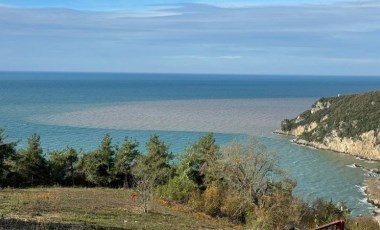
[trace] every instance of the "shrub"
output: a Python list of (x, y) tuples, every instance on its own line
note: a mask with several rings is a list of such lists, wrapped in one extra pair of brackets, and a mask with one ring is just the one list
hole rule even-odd
[(176, 176), (169, 180), (168, 184), (163, 186), (159, 187), (159, 193), (160, 195), (170, 199), (173, 200), (183, 203), (187, 203), (189, 200), (192, 193), (193, 192), (198, 189), (194, 182), (189, 179), (186, 174), (181, 174), (183, 175)]
[(357, 217), (353, 219), (352, 219), (347, 222), (347, 229), (352, 230), (369, 230), (380, 229), (380, 226), (378, 222), (371, 217)]
[(275, 191), (265, 195), (260, 199), (258, 207), (254, 209), (254, 218), (256, 219), (253, 224), (255, 228), (262, 229), (282, 229), (285, 227), (290, 225), (295, 226), (299, 226), (301, 222), (303, 212), (305, 205), (301, 200), (293, 198), (288, 192), (281, 189), (275, 189)]
[(198, 190), (196, 190), (189, 194), (189, 198), (188, 205), (193, 208), (199, 211), (204, 211), (204, 203), (203, 194)]
[(339, 206), (334, 205), (332, 201), (327, 202), (320, 198), (318, 198), (309, 207), (305, 207), (303, 216), (302, 217), (302, 225), (309, 227), (316, 227), (330, 222), (344, 218), (349, 218), (349, 211), (343, 203), (339, 203)]
[(284, 119), (281, 123), (281, 130), (285, 132), (287, 131), (291, 131), (291, 130), (293, 127), (292, 122), (288, 119)]
[(206, 189), (203, 195), (204, 201), (204, 209), (205, 213), (212, 216), (216, 216), (221, 213), (220, 212), (220, 208), (222, 203), (223, 198), (223, 194), (222, 190), (218, 184), (217, 183), (213, 183)]
[(225, 195), (224, 199), (223, 199), (221, 208), (220, 209), (222, 215), (227, 217), (232, 221), (235, 223), (245, 223), (245, 216), (248, 208), (246, 202), (244, 202), (242, 197), (232, 191), (228, 191)]

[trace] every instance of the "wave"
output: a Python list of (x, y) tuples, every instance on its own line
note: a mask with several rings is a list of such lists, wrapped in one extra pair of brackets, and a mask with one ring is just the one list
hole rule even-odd
[(370, 160), (366, 160), (365, 163), (373, 164), (374, 163), (378, 163), (376, 161)]
[(357, 165), (358, 164), (352, 163), (354, 164), (347, 165), (345, 166), (352, 168), (358, 168)]
[(371, 211), (372, 215), (375, 211), (376, 212), (380, 211), (380, 209), (376, 207), (376, 206), (369, 202), (368, 202), (366, 190), (366, 186), (355, 185), (355, 187), (357, 187), (360, 192), (364, 197), (360, 199), (359, 198), (359, 203), (363, 204), (368, 207), (366, 208)]
[(360, 192), (363, 196), (366, 196), (366, 191), (365, 193), (366, 189), (366, 186), (356, 185), (355, 186)]

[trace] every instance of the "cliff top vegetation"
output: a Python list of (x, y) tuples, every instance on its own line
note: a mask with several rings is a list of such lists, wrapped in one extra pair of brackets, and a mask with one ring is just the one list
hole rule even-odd
[(304, 112), (297, 117), (290, 120), (288, 119), (283, 120), (281, 127), (281, 131), (288, 132), (300, 126), (307, 126), (314, 122), (315, 122), (319, 125), (312, 131), (303, 133), (300, 138), (309, 141), (314, 141), (321, 142), (326, 135), (330, 135), (335, 131), (339, 137), (346, 137), (359, 138), (361, 134), (371, 131), (378, 133), (380, 129), (380, 91), (374, 91), (365, 93), (331, 97), (324, 97), (315, 102), (310, 109)]

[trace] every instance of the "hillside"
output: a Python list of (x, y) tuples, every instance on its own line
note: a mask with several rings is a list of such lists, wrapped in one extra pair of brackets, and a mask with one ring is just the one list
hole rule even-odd
[(141, 199), (137, 196), (135, 200), (131, 200), (130, 196), (133, 192), (133, 190), (101, 188), (32, 188), (28, 189), (0, 189), (0, 229), (230, 229), (236, 226), (213, 218), (185, 207), (162, 200), (156, 201), (151, 204), (149, 213), (142, 213)]
[(283, 134), (297, 136), (295, 142), (300, 144), (312, 146), (318, 148), (347, 153), (352, 155), (375, 160), (380, 160), (380, 91), (367, 92), (368, 93), (322, 98), (315, 102), (309, 110), (290, 120), (286, 119), (282, 121), (281, 128), (278, 132)]

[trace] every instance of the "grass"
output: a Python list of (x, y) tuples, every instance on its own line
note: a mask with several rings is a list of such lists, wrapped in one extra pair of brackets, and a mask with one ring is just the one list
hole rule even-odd
[(149, 213), (142, 213), (141, 202), (138, 197), (134, 200), (130, 200), (131, 190), (102, 188), (30, 188), (28, 189), (6, 189), (0, 190), (0, 228), (5, 229), (121, 229), (230, 229), (237, 227), (225, 221), (212, 218), (201, 213), (196, 212), (189, 208), (163, 200), (151, 201)]

